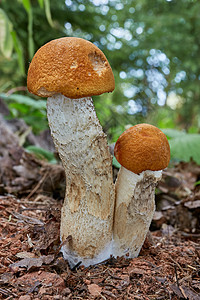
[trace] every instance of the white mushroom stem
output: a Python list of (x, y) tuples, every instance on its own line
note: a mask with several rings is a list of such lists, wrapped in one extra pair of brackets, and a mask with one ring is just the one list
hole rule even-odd
[(116, 198), (114, 220), (114, 233), (113, 240), (114, 246), (113, 253), (114, 257), (126, 255), (128, 257), (133, 258), (138, 256), (147, 234), (155, 211), (155, 188), (157, 181), (161, 179), (162, 171), (145, 171), (138, 175), (122, 167), (121, 166), (115, 186)]
[(66, 173), (66, 193), (61, 218), (61, 239), (63, 243), (70, 234), (72, 237), (72, 242), (66, 243), (62, 248), (65, 259), (67, 259), (72, 267), (80, 261), (86, 266), (108, 258), (111, 253), (110, 244), (111, 246), (114, 203), (114, 188), (112, 176), (112, 161), (106, 138), (95, 112), (92, 98), (70, 99), (60, 94), (57, 94), (48, 98), (47, 105), (47, 114), (52, 136)]

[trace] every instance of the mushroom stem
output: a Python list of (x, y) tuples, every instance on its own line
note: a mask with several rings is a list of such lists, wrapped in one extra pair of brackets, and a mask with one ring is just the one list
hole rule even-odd
[(114, 203), (114, 188), (112, 174), (112, 161), (106, 138), (95, 112), (92, 99), (90, 97), (78, 99), (70, 99), (59, 93), (48, 98), (47, 103), (47, 114), (52, 136), (64, 168), (66, 176), (66, 192), (61, 217), (61, 239), (63, 243), (70, 234), (72, 237), (72, 243), (65, 244), (63, 247), (64, 258), (68, 260), (72, 267), (81, 260), (85, 266), (96, 263), (109, 257), (111, 253), (109, 246), (111, 246)]
[(138, 175), (121, 166), (115, 186), (116, 196), (115, 211), (114, 218), (113, 255), (116, 257), (125, 255), (132, 258), (137, 257), (143, 244), (149, 229), (150, 224), (152, 220), (155, 209), (155, 188), (157, 181), (161, 179), (162, 171), (144, 171)]

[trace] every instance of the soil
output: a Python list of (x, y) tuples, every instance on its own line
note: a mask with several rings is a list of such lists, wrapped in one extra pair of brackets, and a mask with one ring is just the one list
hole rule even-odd
[[(32, 154), (26, 152), (10, 129), (5, 124), (0, 122), (0, 271), (0, 299), (18, 299), (22, 300), (41, 299), (139, 299), (149, 300), (156, 299), (200, 299), (200, 167), (193, 162), (173, 164), (164, 172), (162, 180), (158, 185), (156, 193), (156, 211), (148, 234), (139, 256), (133, 259), (111, 257), (107, 260), (99, 264), (85, 268), (80, 262), (73, 270), (69, 268), (68, 262), (64, 260), (60, 251), (60, 214), (65, 188), (65, 181), (63, 168), (59, 163), (54, 165), (37, 158)], [(117, 169), (113, 169), (114, 174), (117, 175)]]

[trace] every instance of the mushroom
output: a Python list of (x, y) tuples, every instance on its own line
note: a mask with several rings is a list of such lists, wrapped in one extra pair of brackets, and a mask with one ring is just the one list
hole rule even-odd
[(117, 160), (121, 165), (115, 186), (116, 198), (114, 218), (113, 239), (113, 256), (124, 256), (133, 258), (138, 256), (147, 234), (155, 211), (155, 190), (156, 184), (161, 178), (162, 174), (162, 170), (168, 166), (170, 159), (170, 149), (168, 141), (163, 132), (156, 127), (148, 124), (138, 124), (126, 130), (118, 139), (115, 145), (114, 153)]
[[(68, 260), (71, 268), (81, 260), (85, 266), (96, 263), (109, 257), (111, 253), (112, 233), (114, 202), (114, 188), (112, 174), (112, 160), (106, 138), (96, 114), (91, 96), (113, 91), (115, 84), (112, 70), (105, 56), (100, 49), (90, 42), (80, 38), (66, 37), (53, 40), (41, 47), (35, 54), (29, 67), (27, 82), (28, 90), (32, 93), (42, 97), (47, 97), (47, 112), (48, 120), (55, 146), (61, 159), (66, 175), (66, 192), (61, 214), (61, 240), (64, 244), (62, 248), (64, 258)], [(64, 243), (70, 235), (73, 241)]]

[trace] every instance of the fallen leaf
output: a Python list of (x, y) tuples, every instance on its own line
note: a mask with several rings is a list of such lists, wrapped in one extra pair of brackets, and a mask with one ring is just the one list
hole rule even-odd
[(28, 271), (31, 267), (39, 267), (43, 265), (41, 264), (47, 264), (51, 263), (54, 259), (54, 255), (48, 255), (46, 256), (42, 256), (38, 258), (25, 258), (18, 262), (14, 263), (9, 266), (11, 269), (11, 270), (15, 271), (16, 269), (16, 272), (18, 268), (27, 268)]
[(31, 300), (31, 297), (28, 295), (22, 295), (24, 296), (20, 296), (19, 300)]
[(171, 290), (175, 293), (175, 295), (182, 299), (184, 299), (183, 296), (183, 295), (178, 286), (174, 284), (171, 284), (170, 286)]
[(189, 201), (184, 203), (184, 206), (190, 209), (192, 209), (199, 208), (200, 206), (200, 200), (195, 200), (197, 201)]
[(59, 242), (60, 244), (60, 223), (55, 219), (57, 218), (52, 218), (43, 226), (35, 226), (34, 231), (34, 242), (36, 250), (45, 250), (51, 245), (55, 244)]
[(16, 257), (21, 258), (35, 258), (36, 257), (34, 253), (30, 252), (25, 252), (27, 251), (23, 252), (20, 252), (15, 255)]
[(101, 294), (102, 289), (99, 285), (95, 284), (90, 284), (89, 286), (88, 284), (88, 289), (91, 295), (94, 296), (99, 296), (100, 292)]
[(198, 300), (200, 299), (199, 295), (195, 293), (188, 287), (184, 286), (180, 286), (180, 289), (185, 298), (191, 300)]
[(62, 290), (65, 288), (65, 284), (63, 279), (58, 275), (54, 273), (42, 271), (42, 272), (38, 274), (38, 272), (32, 272), (24, 275), (16, 280), (16, 284), (18, 285), (22, 285), (25, 291), (29, 292), (33, 292), (36, 287), (41, 286), (45, 288), (52, 288), (56, 290)]

